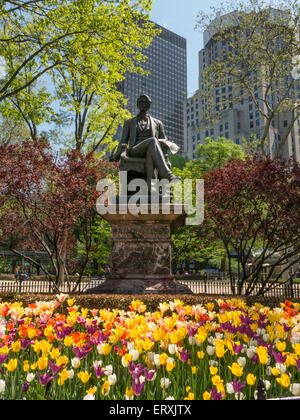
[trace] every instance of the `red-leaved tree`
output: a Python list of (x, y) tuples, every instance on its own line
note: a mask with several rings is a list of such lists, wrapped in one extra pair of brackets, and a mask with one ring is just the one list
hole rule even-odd
[[(271, 287), (280, 279), (288, 278), (287, 273), (300, 261), (300, 166), (294, 161), (289, 165), (279, 160), (273, 160), (255, 156), (240, 160), (232, 160), (223, 168), (209, 172), (205, 176), (205, 203), (206, 209), (204, 225), (199, 227), (199, 240), (202, 232), (210, 232), (211, 239), (221, 239), (228, 257), (231, 286), (233, 293), (241, 294), (243, 286), (246, 294), (250, 294), (259, 283), (258, 295), (263, 293)], [(232, 265), (233, 253), (238, 257), (240, 268), (240, 273), (238, 285), (234, 280)]]
[[(84, 256), (76, 269), (79, 275), (77, 283), (79, 283), (89, 259), (89, 253), (92, 247), (93, 225), (97, 214), (95, 205), (99, 194), (96, 190), (96, 183), (102, 178), (113, 168), (108, 162), (94, 159), (93, 154), (85, 155), (78, 151), (70, 151), (65, 155), (61, 157), (56, 156), (45, 141), (41, 140), (35, 142), (27, 141), (20, 144), (7, 145), (0, 148), (0, 244), (39, 267), (57, 291), (64, 281), (69, 281), (69, 274), (74, 268), (74, 256), (77, 246), (76, 231), (80, 230), (82, 240), (85, 249)], [(51, 271), (46, 266), (33, 257), (29, 257), (25, 250), (33, 250), (46, 252), (49, 258)]]

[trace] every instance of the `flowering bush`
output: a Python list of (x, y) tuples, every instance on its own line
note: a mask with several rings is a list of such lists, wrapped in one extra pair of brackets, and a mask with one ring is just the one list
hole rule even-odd
[[(20, 302), (0, 303), (0, 399), (133, 399), (207, 399), (255, 399), (258, 380), (263, 378), (268, 398), (274, 397), (300, 395), (300, 304), (287, 301), (276, 308), (272, 309), (257, 303), (251, 306), (239, 299), (221, 300), (203, 305), (187, 305), (177, 299), (159, 304), (156, 311), (148, 312), (145, 304), (139, 300), (133, 300), (128, 311), (117, 309), (94, 309), (80, 308), (74, 299), (70, 299), (64, 294), (51, 301), (38, 301), (25, 307)], [(65, 315), (61, 309), (64, 304), (68, 308)]]

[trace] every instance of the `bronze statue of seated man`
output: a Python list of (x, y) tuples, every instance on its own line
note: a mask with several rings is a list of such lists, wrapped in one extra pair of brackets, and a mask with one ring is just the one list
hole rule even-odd
[(148, 95), (142, 94), (137, 101), (137, 106), (139, 110), (139, 114), (135, 117), (125, 121), (120, 142), (116, 152), (110, 157), (110, 161), (119, 161), (124, 150), (127, 146), (127, 156), (134, 158), (142, 158), (146, 159), (146, 176), (149, 187), (151, 179), (156, 179), (155, 172), (158, 173), (158, 179), (166, 179), (170, 182), (180, 180), (172, 173), (170, 164), (166, 158), (164, 149), (174, 154), (180, 149), (174, 142), (169, 141), (166, 137), (163, 125), (161, 121), (152, 117), (148, 112), (152, 101)]

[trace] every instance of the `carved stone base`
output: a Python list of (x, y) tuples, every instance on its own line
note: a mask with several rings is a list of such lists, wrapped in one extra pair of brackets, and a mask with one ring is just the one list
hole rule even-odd
[[(173, 230), (184, 223), (185, 214), (172, 204), (167, 215), (161, 205), (158, 214), (150, 214), (150, 205), (145, 205), (138, 214), (124, 213), (124, 209), (120, 211), (120, 205), (116, 214), (108, 214), (103, 217), (112, 224), (112, 247), (110, 263), (110, 275), (103, 284), (93, 289), (89, 289), (86, 293), (111, 294), (192, 294), (191, 289), (174, 281), (171, 269), (171, 234)], [(149, 211), (146, 213), (147, 207)]]

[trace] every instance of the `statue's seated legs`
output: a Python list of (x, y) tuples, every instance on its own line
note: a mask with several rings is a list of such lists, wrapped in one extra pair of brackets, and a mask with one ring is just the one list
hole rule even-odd
[(147, 180), (150, 181), (155, 178), (154, 173), (155, 167), (158, 171), (159, 177), (161, 179), (169, 179), (172, 174), (169, 165), (166, 160), (160, 144), (158, 139), (154, 137), (149, 138), (144, 140), (132, 147), (128, 148), (128, 156), (133, 157), (140, 157), (146, 159), (146, 166)]

